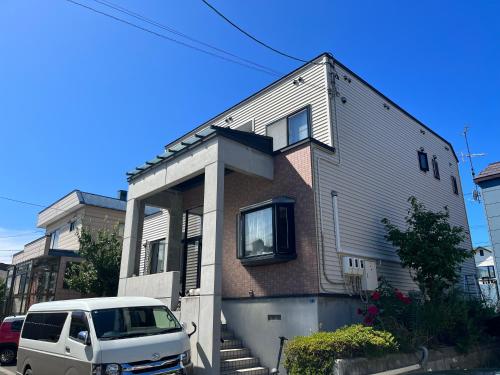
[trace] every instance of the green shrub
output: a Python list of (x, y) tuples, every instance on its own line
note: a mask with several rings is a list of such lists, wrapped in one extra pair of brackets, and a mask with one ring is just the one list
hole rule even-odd
[(290, 375), (306, 375), (329, 374), (332, 372), (335, 359), (342, 358), (348, 358), (366, 356), (375, 356), (393, 352), (398, 349), (398, 345), (392, 335), (388, 332), (376, 330), (372, 327), (367, 327), (357, 323), (356, 325), (346, 326), (332, 332), (320, 332), (307, 336), (299, 336), (289, 341), (285, 348), (285, 361), (284, 365)]

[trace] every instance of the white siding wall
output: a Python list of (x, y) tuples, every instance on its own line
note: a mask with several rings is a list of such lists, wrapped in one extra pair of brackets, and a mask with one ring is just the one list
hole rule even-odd
[[(311, 115), (313, 124), (312, 133), (313, 137), (325, 143), (330, 145), (330, 135), (326, 86), (325, 65), (317, 64), (305, 68), (296, 74), (273, 87), (257, 95), (253, 98), (222, 114), (212, 121), (205, 124), (207, 126), (213, 125), (228, 126), (224, 119), (231, 117), (233, 121), (229, 124), (229, 128), (237, 128), (250, 120), (254, 120), (254, 130), (256, 134), (266, 135), (266, 126), (306, 106), (311, 104)], [(297, 86), (292, 81), (300, 76), (305, 81)]]
[[(313, 157), (315, 175), (317, 211), (319, 232), (322, 225), (325, 269), (320, 271), (322, 290), (329, 292), (343, 292), (340, 264), (335, 242), (331, 190), (338, 191), (341, 246), (343, 252), (380, 260), (377, 267), (380, 275), (384, 276), (402, 290), (415, 289), (414, 285), (407, 271), (401, 268), (394, 250), (384, 238), (385, 230), (380, 220), (386, 216), (394, 224), (403, 227), (409, 205), (406, 199), (413, 194), (430, 209), (439, 210), (446, 206), (450, 207), (450, 223), (468, 228), (464, 202), (461, 190), (459, 196), (452, 193), (450, 176), (455, 176), (460, 184), (457, 163), (451, 151), (446, 149), (446, 143), (389, 103), (390, 110), (384, 108), (385, 99), (337, 65), (336, 70), (340, 79), (335, 80), (339, 94), (335, 101), (336, 109), (332, 106), (335, 142), (338, 146), (337, 153), (332, 154), (316, 148)], [(439, 164), (441, 180), (434, 179), (432, 169), (426, 173), (419, 170), (417, 152), (422, 146), (428, 154), (429, 164), (435, 154)], [(475, 274), (474, 260), (470, 260), (463, 267), (463, 274)], [(469, 236), (465, 245), (471, 248)], [(344, 79), (345, 74), (351, 79), (350, 83)], [(345, 104), (340, 100), (343, 96), (346, 100)]]

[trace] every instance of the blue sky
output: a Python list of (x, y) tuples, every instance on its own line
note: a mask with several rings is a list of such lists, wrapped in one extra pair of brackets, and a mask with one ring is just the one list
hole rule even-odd
[[(1, 164), (0, 195), (45, 205), (76, 188), (106, 195), (115, 195), (116, 190), (126, 188), (125, 172), (161, 151), (163, 145), (273, 81), (275, 77), (186, 48), (94, 13), (65, 1), (5, 0), (0, 3), (0, 160)], [(342, 62), (452, 143), (457, 153), (466, 152), (461, 130), (469, 123), (472, 150), (488, 154), (474, 160), (478, 172), (490, 162), (500, 160), (500, 102), (499, 1), (438, 1), (322, 1), (258, 0), (246, 1), (212, 0), (213, 4), (244, 28), (268, 43), (291, 54), (307, 59), (329, 50)], [(156, 0), (111, 0), (116, 3), (184, 33), (284, 73), (296, 68), (300, 64), (268, 51), (237, 32), (214, 14), (199, 0), (176, 1)], [(16, 249), (37, 236), (35, 222), (39, 208), (0, 200), (0, 250)], [(461, 174), (474, 243), (483, 244), (489, 241), (482, 205), (471, 202), (472, 185), (468, 165), (461, 162)], [(119, 15), (92, 0), (77, 0), (87, 5)], [(161, 29), (154, 29), (171, 37), (179, 38)]]

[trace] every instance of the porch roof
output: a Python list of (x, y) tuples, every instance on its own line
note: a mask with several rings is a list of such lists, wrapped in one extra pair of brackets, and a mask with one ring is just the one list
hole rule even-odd
[(157, 165), (165, 161), (173, 159), (203, 142), (217, 136), (222, 136), (269, 155), (273, 155), (273, 141), (271, 137), (259, 135), (251, 133), (213, 125), (201, 130), (190, 137), (172, 145), (161, 154), (137, 167), (134, 170), (127, 172), (128, 182)]

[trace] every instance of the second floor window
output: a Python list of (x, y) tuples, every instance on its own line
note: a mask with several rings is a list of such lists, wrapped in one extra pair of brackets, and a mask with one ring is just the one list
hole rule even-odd
[(437, 159), (436, 157), (433, 157), (432, 161), (433, 173), (435, 178), (439, 180), (440, 178), (439, 168), (438, 164)]
[(278, 150), (287, 146), (298, 142), (309, 137), (311, 133), (310, 114), (310, 107), (308, 106), (273, 123), (267, 126), (266, 131), (267, 135), (273, 138), (273, 150)]
[(426, 153), (422, 151), (418, 151), (418, 158), (420, 170), (425, 172), (429, 171), (429, 165), (428, 160), (427, 153)]
[(60, 231), (59, 229), (52, 232), (51, 237), (51, 241), (50, 248), (53, 249), (57, 249), (58, 247)]
[(452, 189), (454, 194), (458, 195), (459, 193), (457, 180), (455, 176), (451, 176)]

